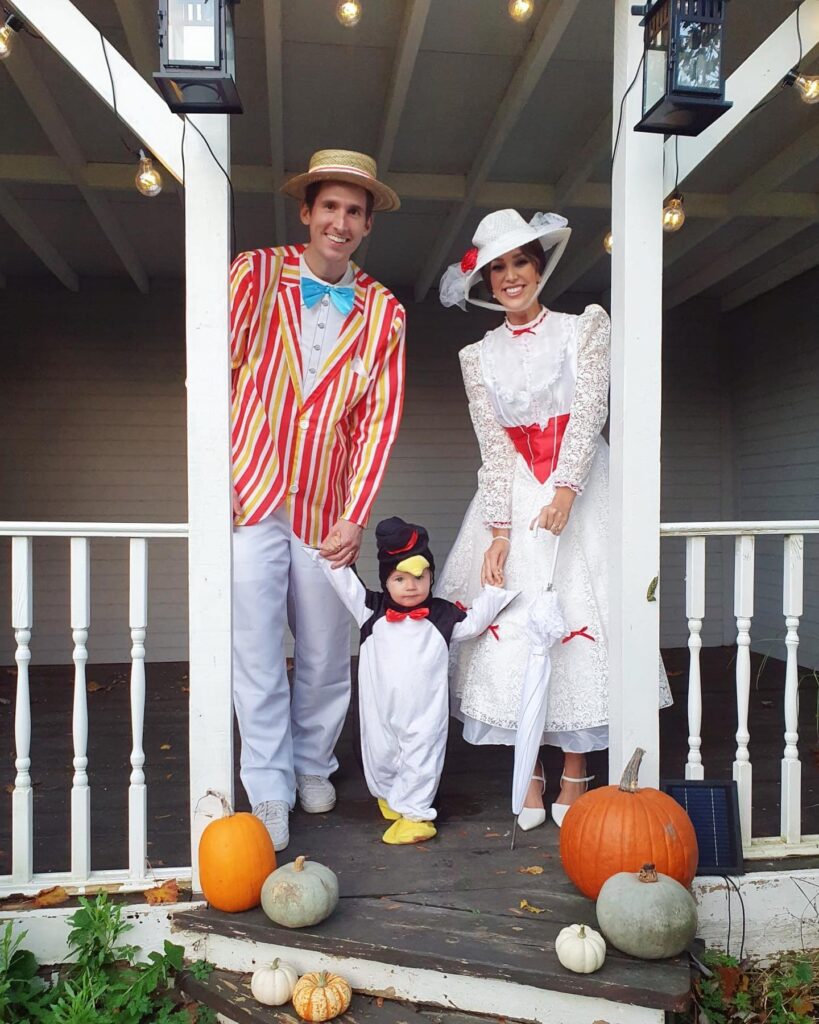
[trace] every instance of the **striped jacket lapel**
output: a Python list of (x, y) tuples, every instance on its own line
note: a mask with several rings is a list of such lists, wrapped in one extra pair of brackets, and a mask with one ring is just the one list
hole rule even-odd
[(279, 327), (285, 358), (298, 404), (302, 405), (302, 364), (300, 338), (301, 332), (300, 258), (300, 253), (286, 256), (282, 269), (277, 299)]
[(353, 308), (343, 324), (336, 345), (321, 368), (316, 386), (306, 400), (305, 406), (318, 399), (338, 374), (345, 363), (353, 357), (359, 346), (359, 341), (365, 322), (366, 287), (363, 282), (363, 274), (356, 268), (355, 292)]

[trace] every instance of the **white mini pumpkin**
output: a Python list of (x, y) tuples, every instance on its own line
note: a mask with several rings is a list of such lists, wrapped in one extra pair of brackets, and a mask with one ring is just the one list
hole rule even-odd
[(601, 934), (584, 924), (573, 924), (561, 929), (555, 940), (555, 951), (561, 965), (576, 973), (591, 973), (599, 969), (604, 963), (606, 952), (606, 943)]
[(299, 976), (297, 970), (291, 965), (276, 958), (268, 967), (261, 968), (254, 972), (251, 979), (251, 991), (255, 999), (262, 1004), (270, 1006), (280, 1006), (290, 1001)]

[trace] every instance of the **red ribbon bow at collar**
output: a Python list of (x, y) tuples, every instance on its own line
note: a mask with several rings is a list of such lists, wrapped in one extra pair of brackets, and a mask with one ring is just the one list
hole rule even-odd
[(429, 607), (419, 607), (405, 612), (401, 612), (391, 608), (387, 608), (385, 616), (388, 622), (400, 622), (408, 617), (414, 620), (421, 620), (429, 617)]
[(565, 644), (577, 637), (582, 637), (591, 641), (592, 642), (596, 642), (595, 638), (588, 633), (588, 626), (584, 626), (577, 630), (571, 631), (567, 636), (562, 639), (562, 644)]

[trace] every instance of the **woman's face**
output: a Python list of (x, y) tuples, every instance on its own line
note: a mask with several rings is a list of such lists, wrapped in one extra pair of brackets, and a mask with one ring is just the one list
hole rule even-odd
[(528, 313), (532, 307), (535, 315), (539, 306), (537, 292), (540, 276), (533, 261), (519, 249), (514, 249), (494, 259), (490, 265), (490, 286), (495, 299), (510, 313)]

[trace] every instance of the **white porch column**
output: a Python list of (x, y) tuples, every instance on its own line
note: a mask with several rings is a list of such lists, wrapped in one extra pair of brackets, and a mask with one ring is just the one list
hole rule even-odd
[[(643, 785), (657, 785), (659, 772), (658, 672), (659, 642), (659, 602), (647, 600), (652, 582), (659, 572), (662, 246), (661, 218), (663, 169), (662, 162), (663, 137), (632, 131), (641, 114), (642, 71), (626, 100), (613, 172), (612, 193), (612, 363), (610, 441), (611, 445), (610, 592), (610, 779), (615, 782), (637, 745), (647, 750), (640, 777)], [(616, 134), (621, 99), (635, 75), (643, 51), (643, 35), (638, 18), (630, 14), (631, 0), (615, 0), (613, 130)]]
[[(228, 318), (228, 281), (230, 254), (230, 197), (226, 175), (230, 169), (229, 122), (227, 115), (192, 115), (185, 132), (185, 209), (188, 469), (190, 693), (190, 777), (193, 889), (198, 890), (198, 842), (213, 810), (213, 801), (202, 799), (210, 788), (233, 800), (232, 737), (230, 417)], [(204, 134), (222, 171), (193, 124)]]

